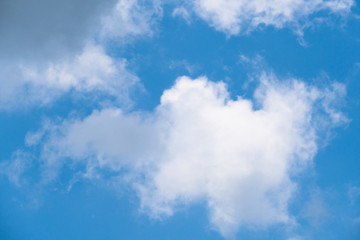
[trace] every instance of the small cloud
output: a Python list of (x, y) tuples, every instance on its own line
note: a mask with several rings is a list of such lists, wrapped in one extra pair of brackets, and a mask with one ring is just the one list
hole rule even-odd
[(11, 183), (18, 187), (21, 187), (26, 181), (24, 177), (23, 178), (24, 173), (28, 170), (31, 164), (31, 157), (26, 153), (22, 151), (18, 150), (12, 156), (10, 160), (6, 161), (0, 163), (0, 175), (2, 175), (6, 176)]
[(188, 74), (193, 74), (196, 69), (198, 69), (198, 66), (191, 64), (186, 60), (176, 60), (171, 62), (169, 66), (170, 69), (176, 69), (181, 68), (186, 70)]
[(172, 13), (172, 17), (178, 17), (184, 19), (187, 24), (190, 25), (191, 23), (191, 17), (188, 11), (185, 7), (181, 6), (182, 7), (175, 8)]
[[(129, 89), (139, 81), (138, 77), (127, 69), (127, 61), (124, 59), (116, 59), (108, 55), (103, 46), (95, 44), (88, 43), (80, 53), (67, 60), (49, 62), (41, 67), (35, 64), (25, 63), (18, 66), (11, 66), (11, 71), (16, 71), (20, 73), (18, 77), (22, 79), (11, 86), (0, 89), (0, 92), (5, 91), (12, 94), (0, 96), (0, 109), (4, 108), (7, 109), (19, 105), (25, 106), (44, 105), (49, 104), (63, 95), (73, 91), (78, 94), (94, 94), (101, 92), (105, 96), (118, 102), (130, 102), (127, 94)], [(34, 135), (32, 140), (36, 140)]]
[(138, 36), (144, 36), (148, 35), (150, 36), (154, 33), (152, 28), (158, 20), (162, 18), (162, 14), (163, 10), (160, 1), (147, 1), (147, 4), (143, 4), (143, 1), (131, 0), (119, 0), (114, 8), (111, 13), (102, 19), (102, 27), (101, 34), (103, 38), (108, 39), (121, 39)]
[(259, 54), (257, 54), (253, 56), (248, 56), (240, 53), (238, 63), (248, 67), (251, 68), (259, 70), (260, 69), (264, 69), (266, 66), (266, 62), (263, 56)]

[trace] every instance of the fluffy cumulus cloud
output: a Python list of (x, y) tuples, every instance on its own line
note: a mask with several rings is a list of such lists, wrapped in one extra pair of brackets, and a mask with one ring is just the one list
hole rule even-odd
[(290, 26), (298, 28), (302, 24), (313, 14), (323, 11), (329, 12), (333, 14), (345, 14), (349, 12), (351, 7), (355, 2), (352, 0), (265, 0), (193, 0), (192, 3), (197, 14), (218, 30), (223, 31), (230, 35), (239, 34), (237, 33), (250, 31), (262, 25), (270, 25), (279, 28)]
[(63, 94), (72, 90), (82, 93), (87, 93), (96, 90), (120, 100), (137, 78), (126, 67), (126, 60), (119, 58), (114, 58), (107, 54), (106, 47), (107, 42), (114, 39), (118, 40), (151, 34), (151, 28), (155, 22), (155, 18), (161, 15), (161, 7), (156, 1), (138, 0), (110, 0), (104, 1), (94, 0), (88, 1), (85, 6), (83, 1), (55, 1), (32, 0), (26, 1), (0, 2), (0, 32), (3, 37), (0, 40), (0, 50), (3, 54), (0, 58), (0, 109), (8, 109), (18, 106), (41, 104), (49, 103)]
[(69, 59), (65, 60), (50, 61), (43, 64), (20, 63), (16, 66), (10, 66), (5, 75), (8, 77), (2, 84), (0, 99), (0, 109), (16, 108), (18, 103), (23, 106), (40, 105), (47, 104), (70, 90), (83, 93), (100, 92), (108, 96), (112, 96), (118, 100), (126, 100), (128, 88), (135, 84), (138, 80), (137, 76), (130, 72), (127, 68), (125, 59), (115, 59), (106, 54), (103, 48), (99, 45), (87, 44), (84, 48), (82, 52)]
[[(94, 112), (84, 119), (70, 119), (56, 125), (47, 124), (41, 131), (27, 135), (27, 145), (40, 146), (46, 181), (54, 179), (63, 165), (68, 163), (83, 166), (82, 176), (92, 179), (102, 178), (102, 171), (111, 171), (123, 177), (135, 190), (140, 198), (142, 210), (154, 218), (171, 216), (179, 207), (198, 202), (207, 202), (211, 225), (224, 236), (232, 236), (241, 226), (254, 227), (266, 227), (276, 223), (291, 224), (295, 221), (288, 212), (288, 204), (296, 189), (296, 182), (292, 179), (311, 162), (318, 149), (318, 139), (324, 131), (342, 122), (341, 113), (336, 114), (331, 99), (339, 99), (344, 93), (343, 87), (335, 84), (327, 89), (321, 90), (294, 79), (279, 82), (272, 74), (263, 74), (253, 100), (241, 98), (231, 99), (224, 83), (209, 81), (205, 76), (194, 80), (181, 76), (172, 88), (163, 92), (161, 102), (153, 112), (134, 112), (126, 113), (115, 107)], [(326, 122), (326, 129), (318, 128)]]

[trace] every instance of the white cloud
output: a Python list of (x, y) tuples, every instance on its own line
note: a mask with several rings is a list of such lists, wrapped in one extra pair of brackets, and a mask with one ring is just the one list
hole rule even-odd
[(195, 12), (212, 26), (218, 30), (223, 31), (230, 35), (233, 35), (246, 32), (251, 31), (258, 27), (263, 25), (268, 26), (273, 26), (277, 28), (281, 28), (289, 26), (298, 28), (313, 14), (321, 11), (325, 11), (334, 14), (347, 14), (354, 3), (354, 0), (264, 0), (192, 0)]
[(51, 88), (58, 88), (62, 90), (67, 90), (71, 88), (80, 91), (91, 91), (96, 90), (108, 92), (111, 95), (119, 96), (124, 85), (132, 85), (137, 81), (137, 77), (126, 70), (126, 60), (124, 59), (116, 60), (105, 53), (104, 49), (101, 46), (89, 44), (84, 49), (82, 53), (74, 57), (74, 58), (71, 62), (50, 63), (48, 68), (44, 71), (23, 67), (24, 77), (36, 85), (42, 85)]
[(101, 92), (114, 97), (120, 100), (124, 100), (127, 96), (128, 88), (138, 82), (138, 78), (126, 68), (126, 59), (114, 59), (107, 55), (102, 47), (98, 45), (88, 44), (81, 53), (70, 59), (50, 62), (41, 65), (28, 63), (20, 64), (16, 67), (11, 65), (9, 71), (17, 74), (10, 79), (6, 79), (5, 87), (0, 90), (3, 93), (0, 97), (0, 108), (12, 108), (16, 104), (26, 105), (47, 104), (60, 96), (60, 95), (72, 90), (85, 93), (94, 92)]
[[(113, 171), (126, 178), (128, 182), (134, 186), (141, 200), (141, 209), (153, 217), (162, 217), (171, 216), (179, 206), (206, 201), (209, 211), (209, 215), (212, 226), (224, 236), (231, 236), (240, 226), (265, 227), (276, 223), (290, 224), (294, 222), (286, 207), (296, 188), (296, 183), (291, 178), (309, 164), (317, 151), (318, 138), (321, 134), (317, 126), (318, 121), (327, 122), (328, 129), (339, 123), (323, 108), (331, 109), (332, 103), (326, 100), (326, 94), (331, 93), (330, 89), (321, 90), (294, 79), (281, 82), (270, 74), (263, 74), (253, 101), (241, 98), (231, 99), (224, 83), (214, 83), (203, 77), (193, 80), (186, 77), (179, 78), (174, 86), (163, 93), (160, 105), (152, 112), (125, 113), (118, 109), (106, 109), (98, 111), (81, 120), (68, 120), (59, 125), (48, 127), (42, 140), (36, 133), (27, 137), (33, 146), (37, 141), (41, 149), (47, 181), (54, 179), (62, 165), (72, 158), (72, 164), (85, 165), (84, 176), (90, 178), (101, 178), (101, 170)], [(340, 99), (343, 92), (338, 95)]]

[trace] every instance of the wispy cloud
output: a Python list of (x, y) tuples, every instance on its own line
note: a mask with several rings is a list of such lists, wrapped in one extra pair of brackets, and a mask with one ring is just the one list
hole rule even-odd
[(333, 14), (345, 15), (349, 13), (351, 8), (354, 4), (354, 0), (317, 0), (313, 1), (303, 0), (288, 0), (284, 1), (272, 0), (268, 1), (256, 0), (251, 1), (247, 0), (193, 0), (192, 3), (193, 8), (198, 15), (216, 29), (224, 32), (229, 35), (235, 35), (241, 33), (246, 33), (254, 30), (262, 26), (273, 26), (277, 28), (289, 27), (299, 34), (302, 30), (303, 26), (309, 25), (309, 21), (313, 14), (322, 11), (326, 11)]
[(192, 23), (191, 22), (191, 16), (189, 12), (186, 8), (182, 6), (183, 7), (178, 7), (173, 10), (172, 15), (173, 17), (177, 17), (181, 18), (188, 24)]
[(102, 19), (102, 25), (101, 36), (105, 38), (115, 38), (118, 40), (125, 37), (131, 37), (145, 35), (152, 35), (153, 31), (153, 27), (157, 20), (159, 20), (162, 16), (162, 8), (160, 0), (119, 0), (114, 8), (110, 14)]
[(30, 154), (26, 154), (28, 153), (19, 150), (12, 154), (11, 159), (4, 161), (0, 162), (0, 176), (6, 176), (11, 183), (18, 187), (22, 187), (27, 184), (25, 176), (24, 178), (24, 173), (28, 171), (31, 166), (32, 162), (32, 158)]

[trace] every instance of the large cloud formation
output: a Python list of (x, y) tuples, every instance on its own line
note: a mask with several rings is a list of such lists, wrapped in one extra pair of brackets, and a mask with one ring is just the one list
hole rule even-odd
[(263, 25), (267, 26), (271, 25), (277, 28), (282, 28), (288, 26), (298, 28), (313, 14), (324, 11), (334, 14), (347, 14), (350, 10), (355, 1), (351, 0), (265, 0), (215, 0), (193, 0), (192, 2), (196, 13), (210, 24), (218, 30), (223, 31), (230, 35), (234, 35), (243, 32), (251, 31), (259, 26)]
[[(344, 92), (343, 85), (336, 84), (322, 90), (295, 79), (280, 81), (273, 75), (264, 73), (261, 77), (260, 85), (254, 94), (254, 101), (241, 98), (231, 99), (224, 83), (211, 82), (205, 76), (194, 80), (187, 77), (180, 77), (173, 87), (163, 93), (160, 105), (152, 112), (140, 112), (124, 113), (120, 109), (112, 108), (96, 111), (86, 118), (67, 120), (59, 125), (47, 124), (41, 131), (27, 135), (27, 144), (33, 146), (40, 145), (44, 171), (43, 175), (45, 183), (55, 179), (64, 164), (83, 166), (80, 175), (90, 179), (102, 178), (102, 171), (110, 171), (121, 177), (135, 189), (141, 201), (141, 209), (154, 218), (171, 216), (179, 206), (206, 201), (212, 226), (224, 236), (228, 237), (235, 233), (240, 226), (265, 227), (277, 223), (290, 224), (295, 221), (288, 212), (288, 204), (296, 189), (296, 182), (291, 178), (308, 166), (318, 149), (318, 141), (322, 131), (326, 131), (344, 121), (344, 117), (333, 108), (333, 100), (340, 99)], [(327, 126), (320, 130), (319, 125)]]

